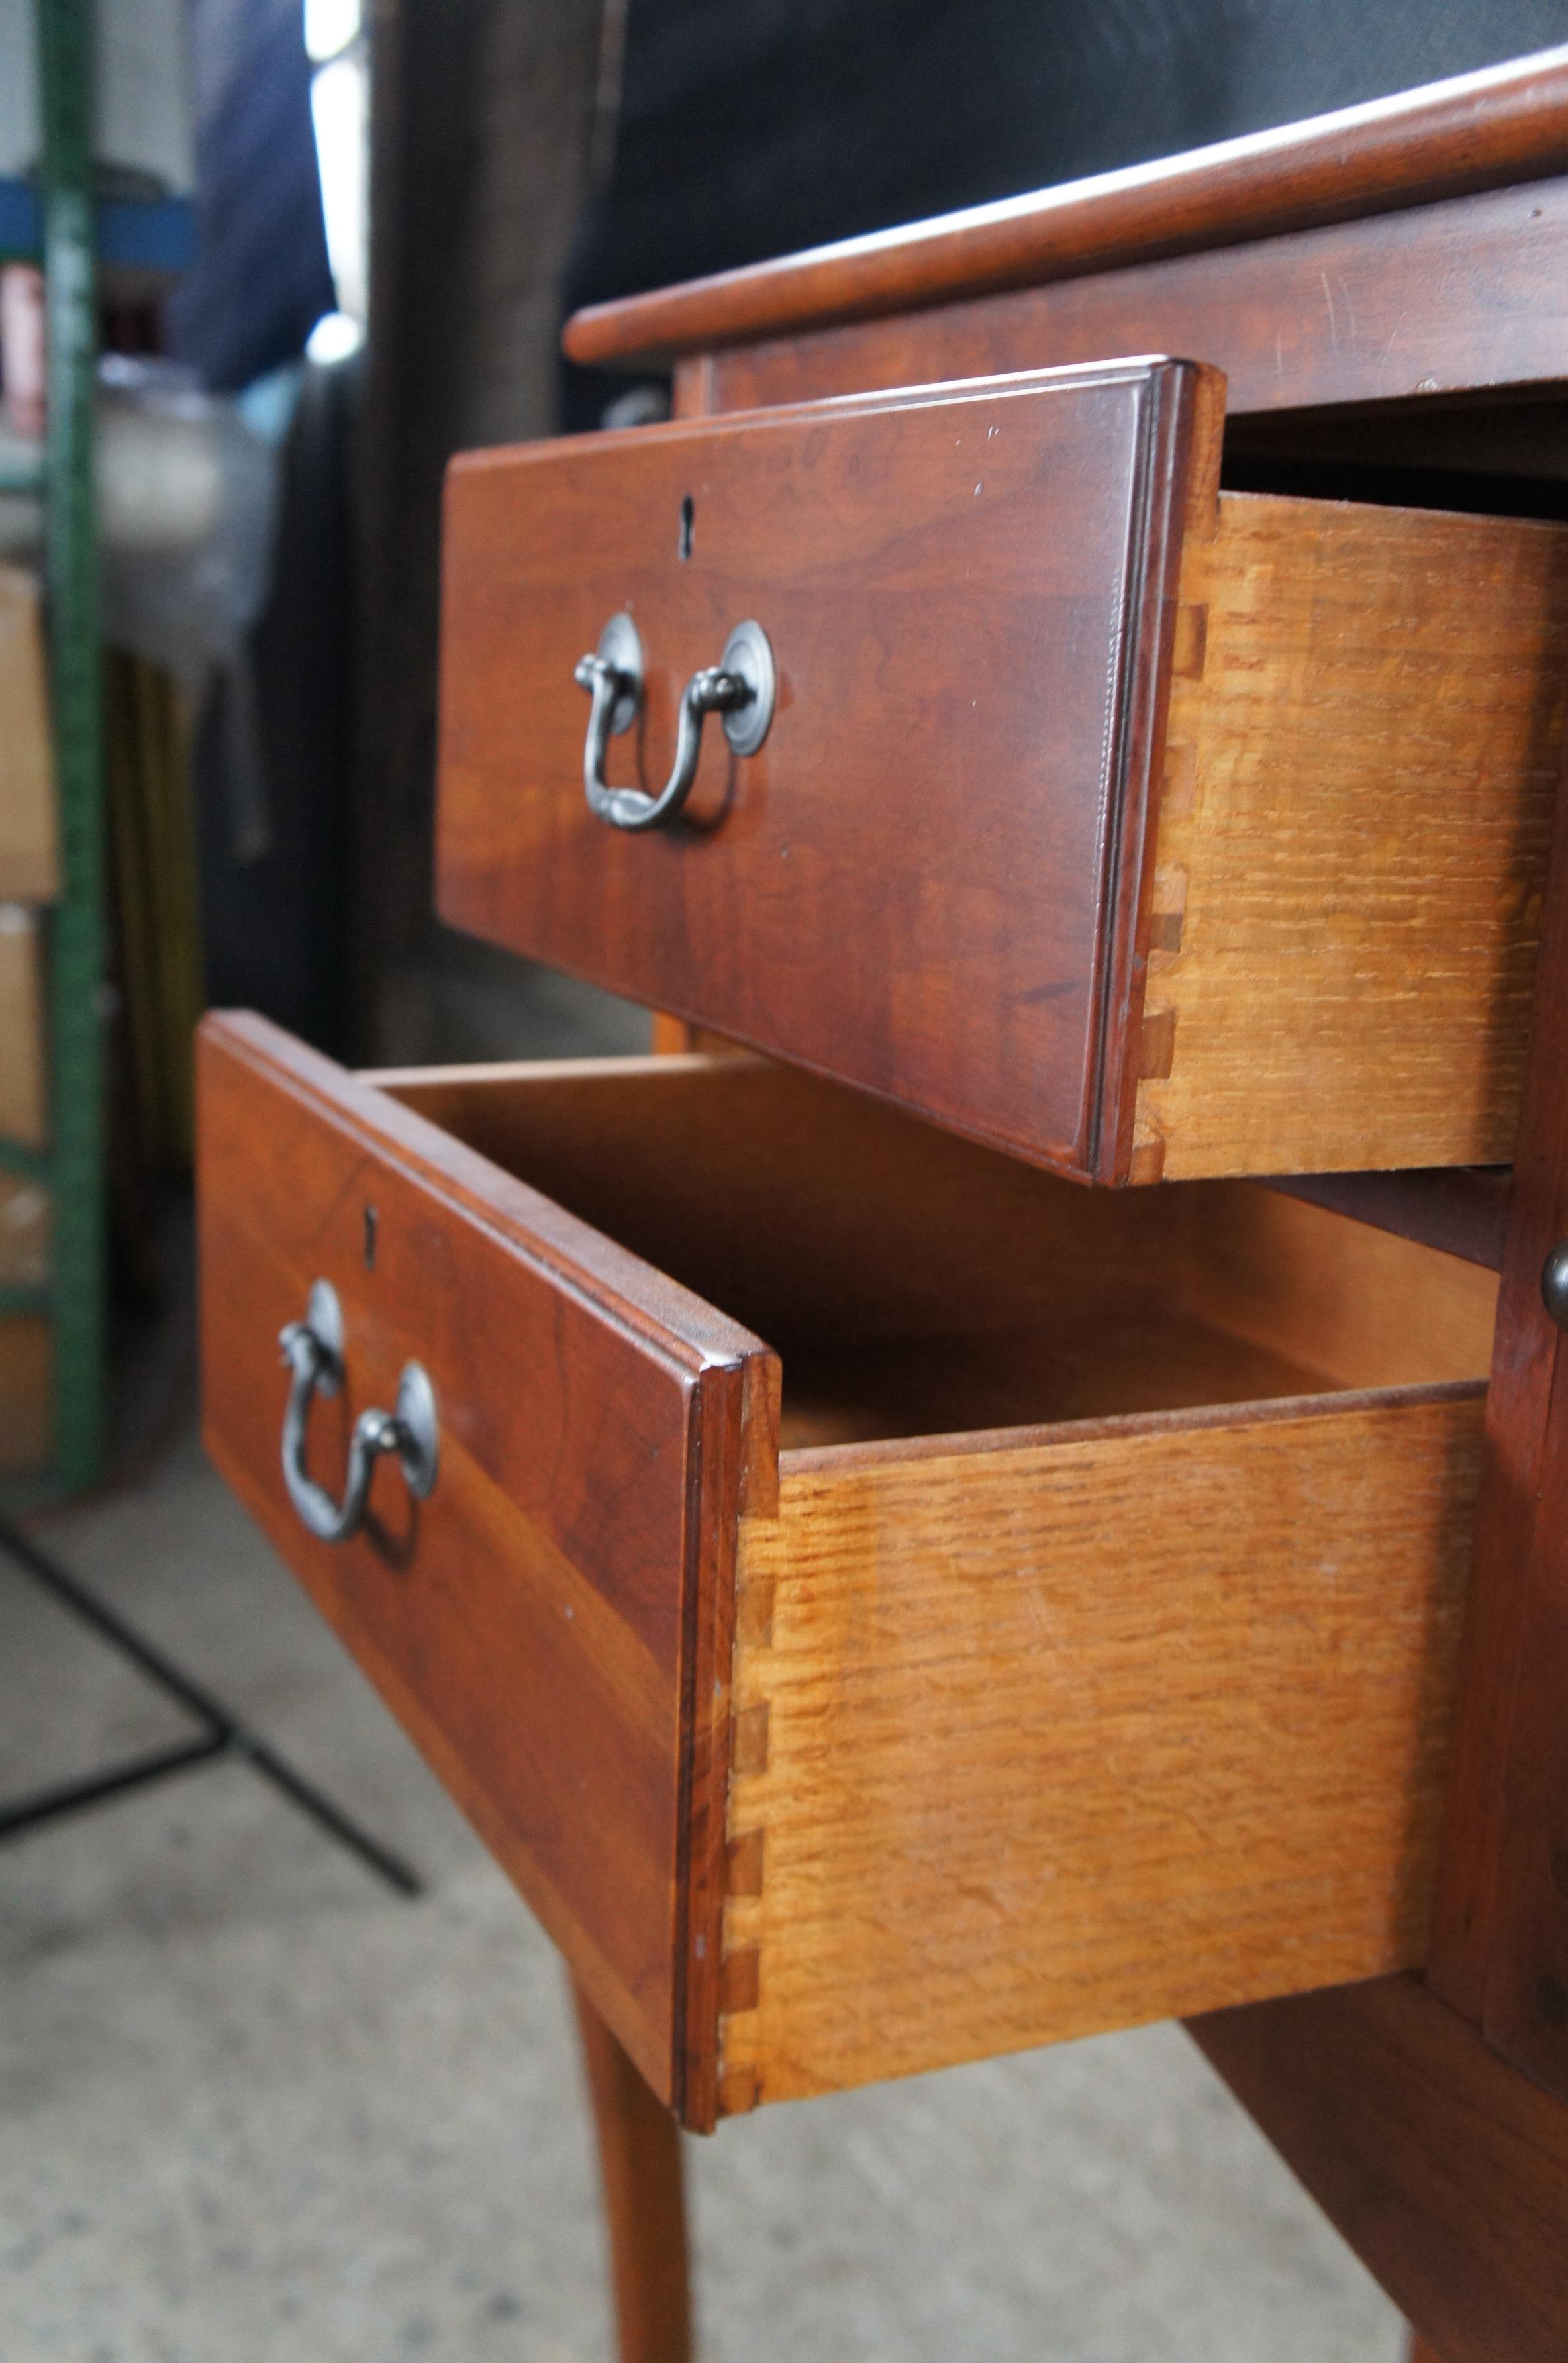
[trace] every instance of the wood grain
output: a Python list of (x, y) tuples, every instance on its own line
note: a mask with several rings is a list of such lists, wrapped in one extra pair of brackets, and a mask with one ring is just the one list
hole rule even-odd
[(723, 2019), (723, 2106), (735, 2109), (1419, 1962), (1424, 1951), (1479, 1437), (1480, 1389), (1451, 1391), (1132, 1421), (944, 1455), (785, 1454), (778, 1520), (743, 1525), (734, 1700), (740, 1715), (767, 1707), (767, 1766), (732, 1776), (730, 1840), (759, 1858), (758, 1893), (733, 1892), (724, 1916), (725, 1956), (755, 1955), (756, 2003)]
[(1225, 494), (1213, 541), (1187, 553), (1181, 597), (1207, 615), (1202, 659), (1174, 678), (1154, 871), (1154, 908), (1173, 923), (1149, 951), (1144, 1025), (1170, 1029), (1164, 1071), (1138, 1083), (1134, 1164), (1157, 1154), (1165, 1176), (1507, 1161), (1516, 1131), (1568, 677), (1568, 528), (1526, 522)]
[(1568, 1678), (1568, 1396), (1562, 1381), (1563, 1359), (1560, 1348), (1529, 1557), (1521, 1572), (1525, 1587), (1517, 1689), (1514, 1697), (1503, 1793), (1504, 1821), (1483, 2024), (1490, 2041), (1562, 2101), (1568, 2101), (1568, 1736), (1564, 1732), (1564, 1685)]
[(1497, 1278), (1485, 1269), (1270, 1191), (1220, 1183), (1195, 1186), (1178, 1195), (1180, 1253), (1171, 1276), (1189, 1314), (1231, 1338), (1262, 1347), (1342, 1388), (1382, 1388), (1478, 1376), (1487, 1368), (1497, 1303)]
[(1568, 325), (1553, 298), (1568, 263), (1568, 179), (1551, 179), (1383, 216), (1036, 285), (927, 311), (730, 347), (686, 362), (713, 411), (741, 410), (866, 389), (1095, 360), (1112, 354), (1164, 351), (1201, 355), (1226, 373), (1230, 415), (1300, 412), (1311, 405), (1411, 404), (1418, 415), (1441, 407), (1431, 397), (1531, 385), (1552, 396), (1568, 372)]
[[(1139, 361), (1111, 369), (909, 394), (754, 421), (693, 422), (465, 457), (447, 485), (437, 865), (439, 909), (451, 923), (916, 1107), (948, 1126), (1082, 1175), (1111, 1172), (1132, 1024), (1153, 767), (1158, 765), (1178, 545), (1212, 524), (1220, 386), (1190, 365)], [(650, 667), (646, 729), (612, 748), (612, 777), (662, 778), (671, 756), (673, 702), (744, 615), (763, 619), (781, 665), (780, 709), (762, 752), (737, 763), (714, 733), (685, 823), (673, 830), (628, 837), (588, 811), (580, 784), (587, 704), (571, 671), (613, 613), (635, 610)], [(679, 517), (684, 497), (695, 502), (691, 557), (679, 557)]]
[(1269, 237), (1310, 224), (1381, 216), (1467, 191), (1538, 179), (1568, 167), (1568, 51), (1558, 49), (1275, 129), (797, 255), (580, 311), (568, 325), (563, 342), (572, 359), (592, 365), (741, 342), (830, 320), (912, 311), (977, 293), (1062, 278), (1136, 257), (1140, 261)]
[[(201, 1078), (201, 1263), (204, 1435), (215, 1460), (382, 1692), (555, 1936), (600, 2011), (660, 2096), (700, 2122), (713, 2102), (688, 2076), (688, 2007), (700, 2014), (711, 2080), (719, 1875), (699, 1848), (722, 1846), (722, 1812), (701, 1786), (723, 1775), (712, 1754), (712, 1658), (728, 1644), (729, 1564), (747, 1458), (773, 1478), (771, 1356), (750, 1334), (400, 1106), (257, 1019), (226, 1018), (203, 1026)], [(415, 1512), (393, 1469), (380, 1470), (365, 1535), (336, 1550), (306, 1535), (286, 1498), (277, 1459), (284, 1387), (275, 1340), (319, 1275), (337, 1288), (347, 1322), (348, 1385), (312, 1414), (322, 1481), (337, 1485), (348, 1424), (368, 1403), (392, 1404), (402, 1362), (415, 1355), (430, 1371), (442, 1417), (437, 1487)], [(376, 1209), (374, 1262), (367, 1262), (366, 1209)]]
[(610, 2246), (616, 2318), (618, 2363), (689, 2363), (692, 2351), (682, 2160), (679, 2127), (657, 2100), (580, 1986), (572, 1989), (595, 2127), (605, 2224)]
[(1563, 2191), (1568, 2189), (1568, 2111), (1494, 2055), (1465, 2023), (1413, 1978), (1403, 1977), (1272, 2002), (1190, 2022), (1187, 2030), (1385, 2290), (1446, 2363), (1559, 2363), (1568, 2347), (1568, 2246), (1563, 2237)]

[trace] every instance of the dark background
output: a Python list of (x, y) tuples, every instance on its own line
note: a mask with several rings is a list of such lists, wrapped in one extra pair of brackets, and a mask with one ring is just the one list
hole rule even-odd
[[(629, 1), (612, 177), (584, 212), (565, 280), (565, 309), (1263, 129), (1549, 46), (1568, 37), (1568, 8), (1554, 0), (633, 0)], [(597, 373), (567, 370), (562, 383), (567, 424), (588, 426), (616, 389)]]
[[(632, 1048), (646, 1038), (638, 1015), (437, 926), (431, 910), (440, 484), (453, 450), (592, 427), (632, 389), (651, 411), (664, 386), (561, 363), (558, 329), (573, 307), (1267, 128), (1568, 40), (1566, 0), (378, 0), (369, 11), (373, 71), (371, 318), (367, 353), (300, 405), (276, 597), (255, 650), (279, 832), (271, 856), (241, 866), (225, 849), (210, 744), (201, 756), (209, 984), (216, 997), (256, 1004), (315, 1041), (370, 1064)], [(197, 0), (204, 267), (187, 283), (170, 317), (174, 348), (225, 386), (293, 353), (329, 295), (316, 198), (298, 0)]]

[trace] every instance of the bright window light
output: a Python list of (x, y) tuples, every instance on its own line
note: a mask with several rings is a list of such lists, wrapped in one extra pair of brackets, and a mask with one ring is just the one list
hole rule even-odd
[(359, 349), (363, 340), (363, 332), (359, 323), (344, 312), (337, 311), (323, 315), (312, 330), (305, 345), (305, 355), (313, 364), (328, 365), (346, 360)]
[(304, 34), (305, 50), (313, 61), (322, 62), (337, 57), (359, 33), (361, 23), (361, 0), (304, 0)]
[(311, 102), (328, 255), (339, 311), (362, 324), (368, 316), (368, 71), (362, 53), (342, 56), (317, 71), (311, 83)]

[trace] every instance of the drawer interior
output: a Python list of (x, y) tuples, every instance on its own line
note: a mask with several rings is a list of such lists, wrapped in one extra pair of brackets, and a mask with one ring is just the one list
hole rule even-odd
[(856, 1443), (1483, 1377), (1488, 1366), (1496, 1288), (1495, 1274), (1245, 1181), (1174, 1183), (1155, 1191), (1089, 1191), (966, 1141), (835, 1084), (756, 1059), (701, 1056), (394, 1072), (374, 1076), (377, 1085), (757, 1333), (782, 1359), (784, 1448)]

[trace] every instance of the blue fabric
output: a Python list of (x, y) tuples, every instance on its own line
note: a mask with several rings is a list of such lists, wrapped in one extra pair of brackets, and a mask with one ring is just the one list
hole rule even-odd
[(198, 0), (194, 11), (198, 54), (209, 53), (197, 129), (196, 261), (166, 308), (166, 338), (172, 356), (193, 365), (213, 391), (232, 391), (300, 355), (315, 320), (335, 307), (310, 111), (310, 65), (304, 50), (300, 0)]

